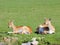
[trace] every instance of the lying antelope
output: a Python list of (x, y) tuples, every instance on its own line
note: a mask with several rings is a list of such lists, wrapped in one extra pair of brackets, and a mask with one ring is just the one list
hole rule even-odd
[[(31, 27), (27, 26), (15, 26), (13, 22), (14, 21), (9, 21), (8, 26), (9, 27), (13, 29), (13, 32), (11, 33), (15, 33), (26, 34), (31, 34), (32, 32), (32, 31)], [(9, 31), (8, 33), (10, 33)]]
[(49, 33), (50, 34), (55, 33), (55, 29), (53, 25), (51, 24), (51, 20), (46, 18), (44, 24), (39, 25), (37, 29), (39, 33), (45, 34)]

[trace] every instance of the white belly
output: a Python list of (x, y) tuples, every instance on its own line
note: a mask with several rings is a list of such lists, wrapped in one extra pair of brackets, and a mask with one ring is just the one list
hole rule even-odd
[(51, 34), (55, 32), (53, 30), (49, 30), (48, 33)]

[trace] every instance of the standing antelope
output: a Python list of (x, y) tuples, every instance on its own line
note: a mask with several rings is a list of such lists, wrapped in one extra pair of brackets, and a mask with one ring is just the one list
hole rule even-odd
[(8, 26), (9, 27), (13, 29), (13, 32), (11, 33), (15, 33), (26, 34), (31, 34), (32, 32), (32, 31), (31, 27), (27, 26), (15, 26), (13, 22), (14, 21), (9, 21)]
[(49, 29), (48, 33), (50, 34), (55, 33), (55, 27), (52, 25), (51, 20), (52, 19), (47, 19), (46, 17), (45, 21), (45, 25), (46, 23), (48, 25)]

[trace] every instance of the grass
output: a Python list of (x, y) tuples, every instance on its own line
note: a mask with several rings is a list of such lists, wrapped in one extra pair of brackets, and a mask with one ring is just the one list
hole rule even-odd
[[(13, 34), (8, 34), (10, 35), (6, 34), (0, 34), (0, 35), (5, 36), (14, 36), (19, 37), (19, 41), (21, 42), (26, 38), (27, 40), (27, 37), (29, 41), (32, 37), (38, 37), (45, 36), (46, 38), (45, 39), (50, 42), (53, 43), (58, 43), (59, 45), (60, 41), (60, 34), (59, 36), (60, 32), (60, 24), (59, 26), (60, 22), (59, 20), (60, 18), (60, 0), (0, 0), (0, 32), (5, 32), (12, 31), (12, 30), (8, 28), (8, 21), (10, 20), (14, 20), (14, 22), (16, 26), (23, 25), (31, 26), (32, 30), (33, 28), (33, 33), (31, 35), (27, 35)], [(42, 35), (38, 34), (38, 35), (34, 33), (36, 31), (36, 27), (40, 24), (42, 24), (44, 21), (44, 17), (51, 18), (52, 18), (52, 23), (55, 27), (56, 29), (56, 33), (51, 35), (47, 34), (49, 35)]]

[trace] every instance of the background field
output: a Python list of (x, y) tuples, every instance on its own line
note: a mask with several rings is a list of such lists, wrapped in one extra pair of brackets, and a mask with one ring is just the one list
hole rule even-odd
[[(29, 40), (33, 37), (38, 37), (45, 36), (45, 39), (50, 42), (53, 43), (60, 43), (60, 0), (0, 0), (0, 32), (5, 32), (12, 31), (9, 27), (8, 29), (8, 21), (10, 20), (14, 20), (14, 23), (16, 26), (23, 25), (31, 26), (33, 30), (33, 33), (30, 35), (22, 35), (18, 34), (12, 35), (13, 34), (6, 35), (8, 34), (2, 34), (0, 33), (0, 35), (5, 36), (14, 36), (19, 37), (19, 41), (22, 42), (25, 38), (28, 40)], [(46, 35), (42, 35), (38, 34), (38, 35), (34, 33), (36, 31), (36, 27), (40, 24), (42, 24), (44, 21), (44, 17), (51, 18), (52, 19), (52, 23), (55, 27), (56, 29), (56, 33), (51, 35), (50, 34)], [(29, 39), (27, 39), (27, 38), (28, 38)]]

